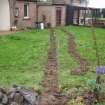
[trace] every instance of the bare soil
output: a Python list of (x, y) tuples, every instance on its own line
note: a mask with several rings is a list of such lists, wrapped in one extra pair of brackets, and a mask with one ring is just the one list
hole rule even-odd
[(80, 74), (82, 73), (80, 72), (84, 72), (86, 69), (87, 64), (85, 58), (84, 60), (76, 50), (76, 47), (75, 38), (73, 34), (69, 33), (68, 36), (69, 34), (69, 42), (68, 40), (69, 48), (69, 53), (72, 58), (79, 64), (79, 67), (75, 69), (77, 70), (74, 71), (77, 71), (73, 73)]
[(0, 31), (0, 36), (8, 35), (16, 32), (17, 31)]
[(51, 42), (50, 45), (51, 46), (48, 53), (48, 63), (46, 67), (45, 73), (45, 77), (43, 81), (43, 90), (41, 96), (40, 95), (38, 105), (67, 105), (66, 100), (65, 101), (64, 97), (61, 96), (59, 90), (58, 78), (56, 77), (58, 77), (57, 64), (56, 49), (56, 39), (55, 32), (53, 31), (51, 31), (50, 42)]
[(80, 75), (83, 74), (84, 70), (85, 72), (87, 68), (87, 63), (85, 59), (83, 59), (77, 51), (76, 48), (75, 38), (73, 34), (66, 31), (67, 30), (61, 30), (64, 32), (68, 35), (68, 44), (69, 48), (68, 46), (68, 51), (71, 57), (78, 63), (79, 67), (78, 66), (75, 70), (74, 69), (71, 73), (75, 75), (76, 73), (76, 75)]

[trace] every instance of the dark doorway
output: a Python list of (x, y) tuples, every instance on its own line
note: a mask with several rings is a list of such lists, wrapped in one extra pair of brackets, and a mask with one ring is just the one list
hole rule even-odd
[(61, 25), (62, 11), (62, 8), (61, 7), (57, 7), (56, 10), (56, 25), (59, 26)]

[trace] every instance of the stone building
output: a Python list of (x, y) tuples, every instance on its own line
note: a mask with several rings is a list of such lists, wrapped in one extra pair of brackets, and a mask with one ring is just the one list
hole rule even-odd
[(17, 28), (28, 27), (34, 27), (34, 25), (36, 21), (36, 3), (31, 0), (0, 0), (0, 31), (7, 31), (17, 27)]
[(35, 27), (36, 17), (37, 13), (36, 15), (36, 2), (34, 2), (31, 0), (18, 0), (16, 1), (15, 10), (15, 21), (14, 22), (15, 26), (19, 27), (17, 28), (31, 27)]
[(60, 26), (64, 26), (65, 25), (66, 15), (66, 9), (65, 0), (51, 0), (47, 1), (43, 0), (44, 1), (39, 1), (37, 4), (38, 8), (37, 6), (38, 10), (38, 22), (44, 22), (45, 24), (45, 26), (49, 26), (50, 24), (51, 27)]
[(65, 25), (66, 11), (65, 0), (0, 0), (0, 31), (6, 31), (17, 27), (18, 29), (26, 27), (35, 27), (36, 22), (37, 23), (44, 22), (45, 24), (45, 26), (50, 26), (52, 27)]

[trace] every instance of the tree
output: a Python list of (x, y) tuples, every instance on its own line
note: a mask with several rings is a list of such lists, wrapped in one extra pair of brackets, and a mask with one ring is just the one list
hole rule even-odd
[(10, 21), (11, 25), (10, 23), (11, 27), (14, 26), (15, 16), (15, 10), (16, 0), (8, 0), (9, 2), (10, 14)]

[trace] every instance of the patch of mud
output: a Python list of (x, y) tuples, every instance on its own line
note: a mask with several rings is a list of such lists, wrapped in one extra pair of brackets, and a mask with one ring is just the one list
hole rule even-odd
[(51, 41), (50, 46), (51, 46), (48, 53), (48, 63), (46, 67), (45, 73), (45, 77), (43, 81), (43, 91), (40, 97), (39, 96), (39, 101), (38, 105), (67, 105), (66, 99), (60, 95), (59, 89), (58, 78), (57, 64), (56, 49), (56, 36), (54, 31), (52, 29), (50, 37), (50, 43)]
[(85, 59), (84, 60), (76, 50), (76, 46), (75, 39), (74, 35), (71, 33), (69, 33), (64, 30), (62, 31), (65, 32), (68, 36), (68, 47), (69, 45), (68, 51), (71, 57), (78, 63), (79, 67), (72, 71), (71, 73), (74, 74), (79, 75), (83, 73), (85, 70), (86, 72), (87, 67), (87, 63)]

